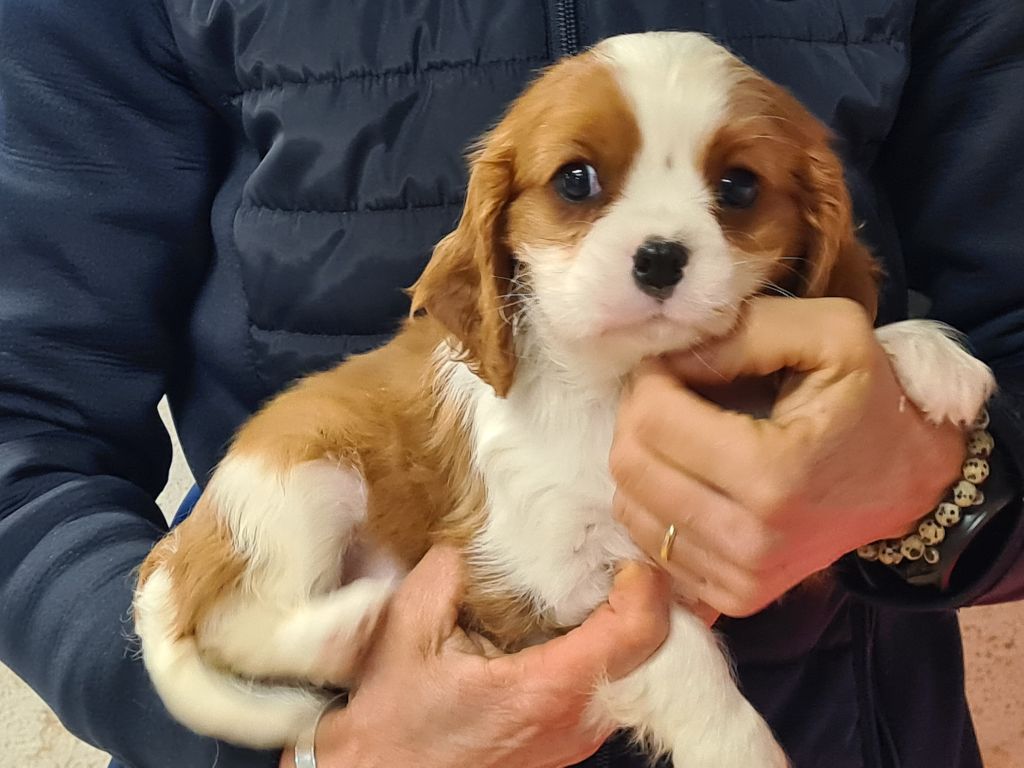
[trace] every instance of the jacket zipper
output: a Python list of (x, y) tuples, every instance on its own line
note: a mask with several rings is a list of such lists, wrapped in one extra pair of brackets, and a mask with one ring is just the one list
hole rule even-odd
[(579, 50), (579, 40), (577, 10), (574, 0), (557, 0), (557, 18), (560, 48), (563, 56), (570, 56), (576, 54)]

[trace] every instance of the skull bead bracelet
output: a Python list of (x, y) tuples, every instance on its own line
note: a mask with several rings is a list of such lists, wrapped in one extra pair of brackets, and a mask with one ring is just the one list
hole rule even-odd
[(944, 556), (943, 543), (955, 535), (965, 518), (970, 516), (973, 509), (985, 505), (985, 494), (981, 487), (993, 472), (990, 464), (995, 446), (995, 440), (988, 430), (990, 419), (986, 409), (972, 424), (966, 442), (966, 456), (961, 469), (961, 478), (951, 487), (942, 501), (918, 523), (915, 530), (902, 538), (881, 540), (864, 545), (856, 550), (858, 557), (866, 561), (875, 561), (897, 570), (910, 583), (936, 583), (935, 575), (940, 572), (939, 565)]

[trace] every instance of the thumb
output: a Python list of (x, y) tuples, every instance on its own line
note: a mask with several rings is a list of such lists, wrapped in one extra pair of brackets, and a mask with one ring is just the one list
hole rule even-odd
[(457, 624), (459, 607), (464, 591), (463, 557), (455, 547), (445, 544), (439, 544), (432, 547), (404, 579), (392, 602), (397, 616), (401, 616), (421, 627), (435, 627), (446, 637)]
[(613, 680), (626, 676), (650, 657), (660, 646), (668, 634), (670, 594), (667, 575), (647, 565), (629, 563), (616, 576), (608, 602), (602, 605), (582, 624), (565, 635), (496, 661), (517, 664), (520, 674), (527, 677), (541, 676), (567, 687), (587, 686), (604, 675)]

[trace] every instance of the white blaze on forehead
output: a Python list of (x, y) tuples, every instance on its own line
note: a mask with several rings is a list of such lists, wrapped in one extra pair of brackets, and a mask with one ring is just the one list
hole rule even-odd
[[(698, 33), (665, 32), (612, 37), (595, 47), (592, 54), (612, 72), (636, 122), (640, 143), (619, 190), (579, 241), (571, 246), (524, 242), (516, 253), (528, 267), (534, 295), (531, 326), (551, 355), (561, 360), (594, 359), (596, 369), (622, 374), (644, 356), (683, 347), (727, 331), (734, 321), (743, 298), (755, 291), (762, 277), (751, 260), (738, 259), (723, 232), (705, 170), (705, 153), (730, 114), (731, 95), (749, 72), (726, 50)], [(636, 248), (650, 238), (679, 241), (689, 253), (681, 281), (668, 298), (659, 302), (638, 288), (632, 273)]]
[(724, 48), (699, 33), (663, 32), (619, 36), (603, 41), (593, 51), (612, 68), (627, 100), (634, 110), (641, 136), (641, 148), (634, 165), (634, 178), (648, 168), (664, 170), (667, 162), (678, 175), (697, 175), (692, 180), (704, 186), (701, 174), (703, 152), (715, 133), (727, 118), (730, 95), (734, 86), (744, 76), (736, 58)]

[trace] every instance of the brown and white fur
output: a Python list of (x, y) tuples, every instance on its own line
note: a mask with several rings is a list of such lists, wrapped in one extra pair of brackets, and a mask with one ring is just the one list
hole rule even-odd
[[(412, 294), (415, 314), (388, 346), (300, 382), (271, 402), (241, 429), (190, 518), (153, 549), (141, 571), (134, 612), (146, 667), (171, 713), (195, 730), (241, 744), (264, 747), (288, 744), (322, 706), (324, 685), (358, 685), (358, 659), (397, 580), (437, 541), (452, 541), (464, 551), (470, 581), (463, 611), (464, 623), (509, 650), (549, 637), (579, 623), (606, 598), (616, 564), (643, 556), (611, 514), (613, 484), (606, 465), (623, 377), (645, 356), (686, 348), (731, 331), (747, 298), (770, 287), (809, 297), (844, 296), (875, 312), (877, 268), (855, 234), (848, 194), (826, 130), (795, 99), (704, 37), (690, 33), (651, 33), (613, 38), (548, 70), (516, 102), (474, 155), (464, 214), (457, 229), (440, 243)], [(669, 638), (651, 660), (624, 679), (596, 687), (592, 718), (632, 729), (687, 768), (779, 768), (787, 762), (766, 724), (735, 688), (729, 665), (711, 631), (682, 608), (674, 608)], [(878, 333), (911, 400), (935, 420), (970, 421), (992, 390), (992, 375), (935, 324), (918, 321), (883, 327)], [(669, 296), (653, 297), (639, 290), (631, 274), (634, 252), (651, 237), (682, 243), (690, 253), (682, 279)], [(749, 209), (725, 209), (716, 198), (717, 181), (731, 168), (748, 169), (759, 179), (759, 197)], [(583, 162), (595, 169), (600, 191), (582, 203), (567, 202), (555, 189), (560, 167)]]

